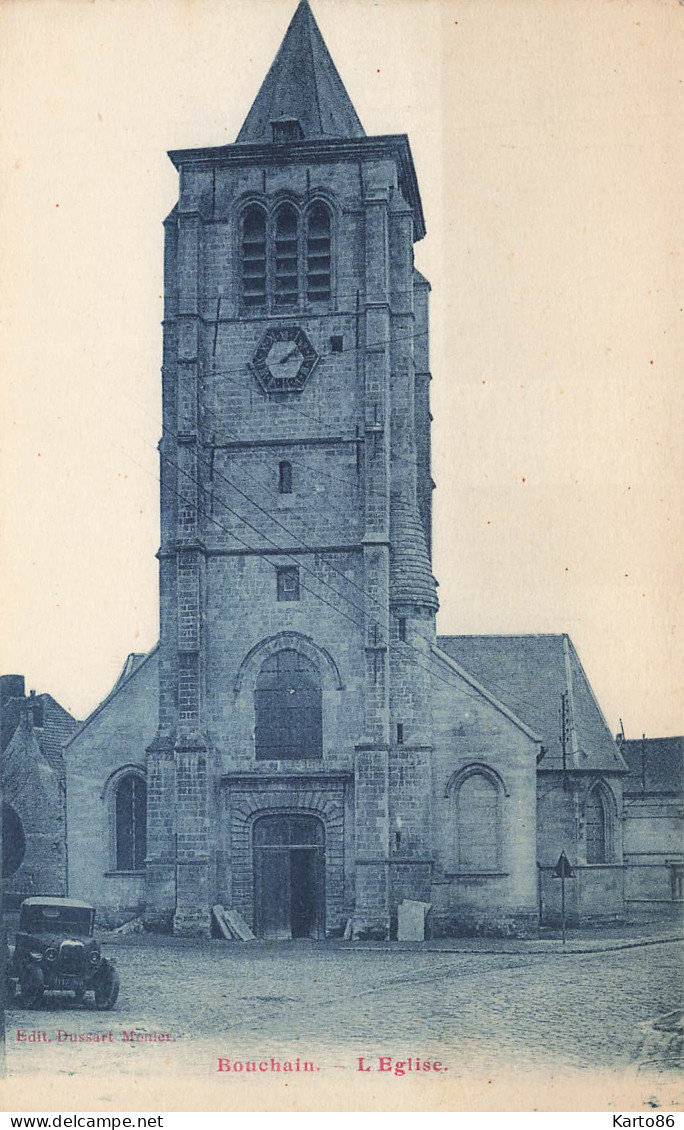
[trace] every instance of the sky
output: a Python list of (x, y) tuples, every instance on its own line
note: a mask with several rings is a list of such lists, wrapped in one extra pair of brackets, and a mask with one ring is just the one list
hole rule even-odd
[[(416, 249), (416, 264), (432, 283), (432, 390), (435, 515), (434, 569), (439, 583), (441, 633), (569, 632), (614, 732), (622, 719), (628, 737), (684, 733), (682, 665), (682, 406), (683, 314), (681, 205), (684, 17), (675, 0), (312, 0), (313, 11), (367, 133), (409, 133), (429, 232)], [(5, 0), (0, 7), (0, 367), (2, 375), (1, 531), (4, 608), (0, 671), (20, 674), (82, 718), (108, 693), (129, 651), (146, 651), (157, 639), (158, 458), (162, 298), (162, 221), (176, 201), (177, 181), (166, 150), (233, 142), (295, 9), (292, 0)]]

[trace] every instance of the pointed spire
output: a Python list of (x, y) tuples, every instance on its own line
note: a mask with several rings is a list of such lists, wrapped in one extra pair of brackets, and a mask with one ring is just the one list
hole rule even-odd
[(319, 30), (307, 0), (301, 0), (294, 15), (277, 54), (237, 138), (237, 143), (252, 142), (269, 142), (273, 140), (272, 122), (292, 123), (295, 132), (289, 136), (340, 138), (363, 137), (365, 133)]

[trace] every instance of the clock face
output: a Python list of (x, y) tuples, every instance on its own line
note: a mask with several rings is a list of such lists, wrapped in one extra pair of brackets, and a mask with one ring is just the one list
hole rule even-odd
[(263, 389), (267, 392), (301, 392), (319, 359), (304, 330), (296, 326), (275, 327), (266, 331), (252, 359), (252, 366)]

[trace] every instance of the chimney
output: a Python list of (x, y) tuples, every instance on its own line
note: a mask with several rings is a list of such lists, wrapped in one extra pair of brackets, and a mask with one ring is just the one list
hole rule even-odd
[(20, 719), (22, 710), (25, 700), (25, 681), (23, 675), (9, 674), (0, 676), (0, 752), (4, 752), (12, 738)]

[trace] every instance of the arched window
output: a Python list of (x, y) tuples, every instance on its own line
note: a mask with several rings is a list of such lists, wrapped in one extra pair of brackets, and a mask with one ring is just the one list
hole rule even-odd
[(275, 306), (286, 306), (297, 305), (299, 297), (299, 258), (298, 217), (293, 205), (285, 204), (280, 207), (276, 215), (275, 236)]
[[(242, 215), (239, 250), (242, 304), (245, 310), (260, 314), (265, 310), (283, 312), (294, 309), (304, 302), (320, 304), (329, 302), (331, 297), (331, 241), (332, 223), (330, 209), (318, 199), (310, 205), (306, 213), (301, 214), (295, 204), (287, 201), (267, 207), (255, 202), (246, 207)], [(342, 338), (338, 335), (331, 340), (340, 342), (338, 351), (342, 349)]]
[(599, 864), (608, 862), (608, 821), (605, 801), (598, 787), (593, 787), (589, 793), (587, 800), (585, 816), (586, 848), (586, 859), (587, 863)]
[(243, 220), (241, 258), (243, 299), (246, 306), (260, 308), (266, 305), (267, 256), (266, 251), (266, 214), (260, 206), (253, 205), (246, 210)]
[(307, 228), (307, 297), (310, 302), (330, 301), (331, 293), (331, 224), (328, 209), (318, 201), (309, 209)]
[(16, 811), (9, 805), (3, 802), (2, 807), (2, 878), (8, 878), (16, 872), (23, 861), (25, 855), (26, 845), (25, 834), (21, 820)]
[(289, 461), (281, 461), (279, 464), (279, 492), (282, 494), (288, 494), (292, 493), (293, 487), (293, 479), (292, 466)]
[(502, 866), (502, 804), (503, 786), (494, 772), (485, 767), (481, 768), (474, 766), (462, 771), (453, 778), (447, 790), (452, 802), (452, 843), (451, 857), (454, 871), (467, 874), (491, 873), (500, 871)]
[(146, 851), (146, 837), (147, 801), (145, 780), (138, 773), (128, 773), (119, 780), (116, 786), (114, 802), (115, 814), (115, 837), (116, 871), (139, 871), (144, 870)]
[(322, 757), (322, 695), (320, 674), (314, 664), (294, 649), (284, 649), (269, 657), (263, 664), (256, 681), (255, 692), (255, 747), (257, 759), (309, 759)]

